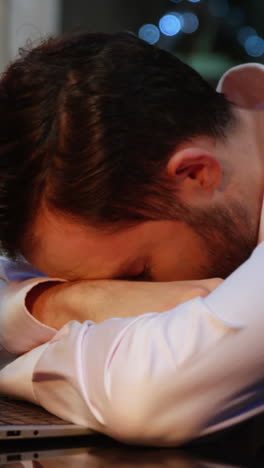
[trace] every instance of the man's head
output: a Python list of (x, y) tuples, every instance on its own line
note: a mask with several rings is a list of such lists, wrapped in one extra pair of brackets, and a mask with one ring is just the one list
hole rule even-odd
[(244, 204), (242, 198), (247, 185), (243, 169), (241, 185), (233, 175), (234, 163), (229, 159), (243, 147), (237, 130), (241, 125), (232, 107), (221, 94), (217, 93), (194, 71), (170, 54), (149, 45), (126, 33), (112, 35), (83, 33), (46, 41), (30, 51), (26, 51), (7, 70), (0, 83), (0, 237), (4, 251), (12, 256), (22, 252), (33, 264), (47, 273), (72, 279), (135, 276), (146, 269), (154, 280), (186, 279), (210, 276), (225, 276), (247, 257), (256, 243), (259, 190)]

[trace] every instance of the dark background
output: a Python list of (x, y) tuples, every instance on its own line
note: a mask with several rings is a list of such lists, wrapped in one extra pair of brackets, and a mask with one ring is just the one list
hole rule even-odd
[[(92, 32), (99, 31), (109, 32), (130, 31), (161, 48), (171, 51), (191, 65), (209, 80), (214, 81), (229, 67), (243, 62), (257, 62), (264, 63), (264, 0), (258, 0), (99, 0), (62, 0), (61, 30), (66, 31), (78, 28), (85, 28)], [(191, 30), (196, 29), (192, 32), (184, 32), (184, 30)], [(161, 30), (165, 31), (169, 35), (163, 34)], [(159, 26), (159, 20), (164, 18)], [(165, 14), (170, 16), (164, 19)], [(193, 14), (188, 16), (187, 12)]]

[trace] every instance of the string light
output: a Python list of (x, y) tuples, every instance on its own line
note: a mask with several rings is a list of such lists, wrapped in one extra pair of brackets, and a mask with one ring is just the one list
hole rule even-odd
[(245, 42), (245, 49), (248, 54), (249, 55), (253, 57), (259, 57), (263, 55), (264, 53), (264, 40), (260, 37), (256, 35), (255, 35), (247, 38)]
[(138, 33), (139, 38), (143, 39), (144, 40), (150, 44), (154, 44), (158, 42), (160, 38), (160, 32), (158, 28), (158, 27), (153, 24), (145, 24), (141, 26)]
[(179, 17), (174, 14), (167, 14), (160, 18), (159, 23), (159, 28), (162, 33), (167, 36), (173, 36), (179, 33), (181, 29), (182, 26)]
[(199, 25), (199, 20), (196, 14), (189, 12), (188, 13), (184, 13), (182, 16), (183, 20), (182, 31), (185, 33), (190, 34), (194, 32), (198, 29)]
[[(242, 46), (245, 52), (251, 57), (259, 57), (264, 56), (264, 38), (260, 36), (252, 26), (248, 25), (243, 25), (245, 14), (244, 10), (237, 5), (233, 6), (229, 4), (229, 0), (207, 0), (206, 5), (209, 12), (213, 16), (220, 19), (225, 17), (225, 24), (227, 28), (235, 30), (238, 43)], [(165, 14), (160, 18), (158, 25), (152, 24), (146, 24), (142, 25), (138, 32), (138, 36), (142, 39), (151, 44), (156, 44), (160, 39), (161, 33), (166, 36), (174, 36), (180, 33), (190, 34), (195, 32), (199, 27), (199, 19), (198, 15), (192, 12), (183, 12), (173, 11)], [(203, 0), (185, 0), (192, 4), (200, 3)], [(169, 0), (174, 4), (181, 4), (183, 0)]]
[(249, 26), (243, 26), (238, 30), (237, 37), (239, 43), (243, 46), (245, 46), (245, 43), (248, 38), (252, 36), (256, 36), (257, 34), (256, 30), (253, 28)]

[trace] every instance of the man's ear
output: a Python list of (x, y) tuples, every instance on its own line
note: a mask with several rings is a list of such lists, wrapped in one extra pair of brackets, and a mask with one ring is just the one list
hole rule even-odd
[(177, 190), (186, 201), (194, 196), (196, 197), (211, 198), (214, 192), (221, 185), (222, 174), (221, 167), (217, 159), (213, 155), (213, 154), (202, 148), (196, 147), (187, 147), (189, 148), (180, 149), (171, 157), (167, 165), (167, 172), (170, 177), (172, 182), (175, 186), (175, 190)]

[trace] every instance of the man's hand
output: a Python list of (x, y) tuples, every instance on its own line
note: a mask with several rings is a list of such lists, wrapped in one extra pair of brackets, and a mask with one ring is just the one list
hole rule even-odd
[(90, 281), (86, 280), (75, 282), (55, 283), (49, 282), (38, 285), (29, 293), (26, 302), (27, 307), (35, 318), (48, 326), (59, 329), (70, 320), (76, 320), (82, 322), (86, 320), (91, 320), (98, 323), (112, 317), (124, 317), (137, 316), (149, 312), (163, 312), (197, 296), (205, 297), (223, 281), (217, 278), (208, 280), (175, 282), (143, 282), (116, 280), (104, 280)]

